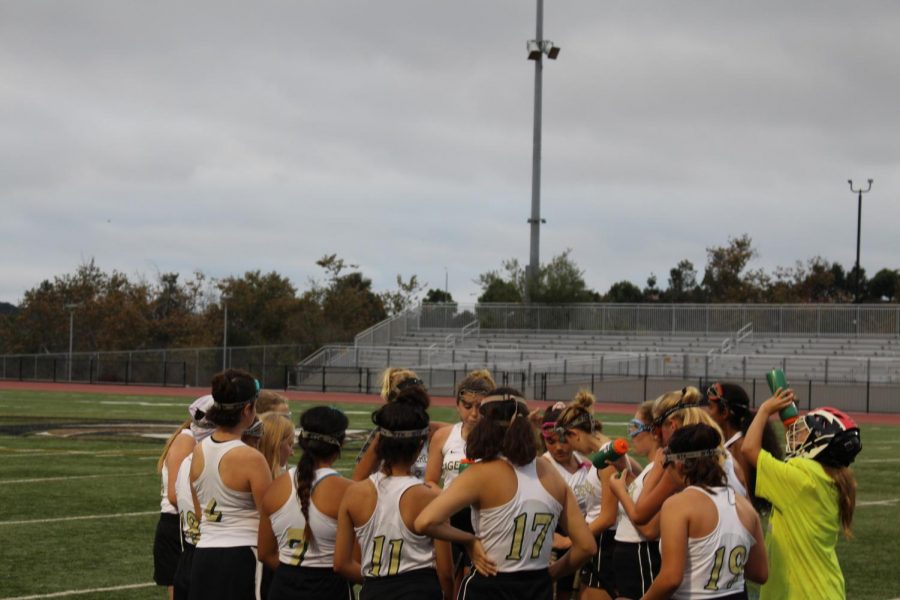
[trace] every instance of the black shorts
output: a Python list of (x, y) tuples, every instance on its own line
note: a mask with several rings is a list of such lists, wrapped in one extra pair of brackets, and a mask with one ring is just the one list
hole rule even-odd
[(173, 586), (175, 574), (181, 552), (181, 534), (179, 518), (178, 514), (160, 513), (160, 517), (156, 528), (153, 547), (154, 567), (153, 579), (157, 585)]
[(367, 577), (364, 582), (360, 591), (359, 600), (442, 600), (443, 595), (435, 569), (425, 568), (411, 571), (392, 576), (380, 577)]
[(267, 600), (296, 600), (302, 598), (315, 598), (339, 600), (353, 600), (352, 586), (347, 580), (334, 572), (333, 568), (317, 568), (280, 564), (274, 572), (274, 576), (269, 587), (269, 595), (264, 597)]
[(482, 575), (474, 570), (463, 580), (456, 600), (553, 600), (553, 582), (550, 577), (547, 569), (536, 570), (502, 573), (488, 577)]
[(174, 579), (174, 600), (188, 600), (189, 596), (192, 563), (195, 546), (186, 543), (179, 559)]
[(641, 598), (646, 592), (659, 572), (661, 564), (658, 540), (637, 543), (617, 542), (613, 560), (616, 570), (619, 595), (624, 598), (635, 599)]
[(196, 548), (192, 564), (189, 600), (206, 600), (212, 598), (219, 600), (255, 600), (256, 594), (257, 561), (253, 549), (247, 546), (222, 548)]
[[(454, 527), (469, 533), (474, 533), (471, 517), (471, 507), (466, 507), (451, 516), (450, 520), (450, 524)], [(469, 558), (464, 546), (452, 542), (451, 546), (454, 569), (456, 571), (470, 564)]]
[(611, 597), (615, 598), (617, 594), (618, 575), (614, 565), (613, 553), (616, 547), (615, 536), (615, 530), (604, 530), (596, 539), (598, 550), (597, 554), (582, 566), (580, 573), (581, 586), (605, 590)]

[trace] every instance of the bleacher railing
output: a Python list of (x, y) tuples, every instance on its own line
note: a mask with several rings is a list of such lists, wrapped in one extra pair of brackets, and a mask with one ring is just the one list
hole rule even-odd
[(459, 328), (470, 322), (474, 316), (483, 330), (531, 330), (535, 331), (556, 330), (632, 334), (708, 335), (721, 333), (729, 335), (748, 324), (756, 336), (789, 337), (805, 336), (866, 337), (900, 337), (900, 305), (810, 304), (581, 304), (555, 305), (493, 304), (452, 304), (421, 304), (416, 326), (425, 329)]

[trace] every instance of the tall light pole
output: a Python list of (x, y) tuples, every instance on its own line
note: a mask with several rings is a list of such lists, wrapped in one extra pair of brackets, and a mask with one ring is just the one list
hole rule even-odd
[(855, 282), (855, 301), (860, 302), (860, 250), (861, 228), (861, 217), (862, 195), (870, 191), (874, 180), (869, 177), (867, 188), (863, 190), (861, 186), (854, 190), (852, 178), (848, 180), (849, 185), (852, 193), (858, 194), (858, 218), (857, 233), (856, 256), (855, 269), (856, 273)]
[(530, 301), (531, 291), (539, 269), (539, 249), (540, 225), (546, 222), (540, 215), (541, 140), (542, 110), (542, 76), (543, 54), (547, 54), (549, 58), (555, 60), (560, 52), (560, 48), (554, 45), (552, 41), (543, 39), (543, 0), (537, 0), (536, 39), (527, 41), (528, 59), (535, 62), (534, 114), (531, 217), (527, 220), (530, 226), (530, 253), (529, 264), (526, 270), (525, 301)]
[(67, 367), (67, 378), (68, 382), (72, 382), (72, 370), (73, 350), (74, 328), (74, 309), (80, 306), (82, 303), (70, 303), (63, 306), (70, 312), (69, 327), (69, 343)]

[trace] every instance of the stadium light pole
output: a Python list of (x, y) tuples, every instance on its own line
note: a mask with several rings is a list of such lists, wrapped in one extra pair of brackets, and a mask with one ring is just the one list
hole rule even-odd
[(540, 225), (547, 222), (540, 215), (541, 142), (542, 122), (542, 79), (543, 55), (546, 54), (550, 59), (555, 60), (560, 52), (560, 48), (554, 45), (552, 41), (543, 39), (543, 0), (537, 0), (536, 33), (536, 39), (527, 41), (528, 60), (535, 61), (534, 98), (533, 153), (531, 215), (528, 221), (530, 225), (530, 252), (529, 263), (526, 269), (525, 301), (530, 302), (531, 290), (539, 269), (539, 249)]
[(63, 305), (69, 312), (70, 319), (69, 320), (69, 343), (67, 367), (67, 378), (68, 382), (72, 382), (72, 368), (73, 350), (74, 328), (74, 309), (82, 305), (80, 303), (71, 303)]
[(868, 193), (871, 189), (874, 180), (870, 177), (867, 181), (868, 184), (866, 190), (861, 187), (854, 189), (852, 179), (848, 180), (851, 192), (858, 195), (858, 212), (857, 235), (856, 251), (855, 274), (855, 302), (860, 302), (860, 251), (861, 229), (861, 217), (862, 197), (864, 193)]

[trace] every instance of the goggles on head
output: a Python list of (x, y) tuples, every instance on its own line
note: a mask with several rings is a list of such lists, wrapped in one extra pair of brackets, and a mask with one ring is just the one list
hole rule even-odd
[(564, 441), (565, 437), (566, 429), (558, 426), (556, 421), (549, 421), (543, 423), (541, 427), (541, 435), (545, 440), (556, 436), (559, 440)]
[(557, 428), (565, 433), (566, 431), (577, 428), (582, 426), (586, 426), (586, 430), (593, 434), (595, 428), (595, 424), (591, 414), (585, 412), (567, 423), (563, 426), (558, 426)]
[(652, 425), (657, 428), (661, 427), (671, 415), (683, 410), (693, 408), (700, 408), (709, 405), (709, 399), (701, 399), (700, 401), (696, 402), (687, 403), (680, 401), (673, 406), (667, 409), (658, 417), (653, 421)]
[(241, 435), (251, 437), (257, 438), (261, 438), (263, 433), (263, 424), (261, 420), (257, 417), (253, 422)]
[(637, 419), (633, 418), (628, 423), (626, 429), (628, 436), (633, 439), (643, 432), (652, 432), (653, 428), (651, 424), (646, 424)]

